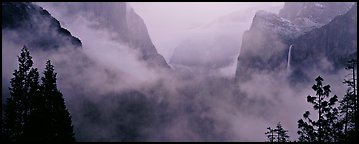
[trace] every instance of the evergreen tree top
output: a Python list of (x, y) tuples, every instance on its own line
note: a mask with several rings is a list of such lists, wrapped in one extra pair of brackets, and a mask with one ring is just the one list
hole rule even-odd
[(32, 56), (31, 58), (30, 53), (27, 48), (26, 45), (24, 45), (19, 56), (16, 57), (18, 57), (19, 65), (19, 70), (22, 71), (28, 71), (33, 65)]

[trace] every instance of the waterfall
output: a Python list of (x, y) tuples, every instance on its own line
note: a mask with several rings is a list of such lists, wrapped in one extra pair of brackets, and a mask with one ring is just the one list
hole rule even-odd
[(287, 71), (289, 74), (290, 70), (290, 63), (291, 55), (291, 51), (292, 45), (290, 45), (288, 53), (287, 67)]

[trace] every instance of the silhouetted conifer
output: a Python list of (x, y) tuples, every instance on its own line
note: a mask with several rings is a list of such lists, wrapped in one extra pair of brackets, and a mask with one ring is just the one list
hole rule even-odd
[(32, 107), (30, 100), (32, 96), (37, 94), (38, 86), (37, 88), (38, 82), (38, 75), (37, 69), (32, 68), (33, 64), (32, 58), (29, 51), (27, 49), (25, 45), (21, 51), (20, 55), (18, 57), (19, 65), (18, 69), (14, 71), (13, 75), (14, 75), (10, 82), (11, 84), (9, 89), (10, 91), (10, 96), (7, 100), (3, 122), (3, 129), (2, 129), (4, 141), (25, 141), (24, 133), (24, 129), (29, 126), (27, 124)]
[(41, 88), (41, 92), (45, 99), (50, 116), (50, 124), (49, 128), (51, 131), (51, 138), (50, 136), (51, 141), (57, 141), (70, 142), (75, 141), (72, 123), (71, 122), (71, 117), (66, 107), (63, 97), (62, 93), (57, 89), (56, 78), (57, 73), (54, 72), (54, 67), (51, 63), (49, 59), (46, 63), (46, 65), (44, 73), (44, 77), (41, 78), (42, 82)]
[(359, 137), (354, 135), (357, 134), (355, 127), (356, 128), (358, 120), (356, 120), (357, 118), (357, 110), (358, 112), (357, 105), (357, 100), (356, 87), (355, 70), (356, 60), (352, 59), (348, 61), (346, 69), (350, 71), (351, 71), (350, 78), (348, 79), (344, 79), (343, 83), (347, 84), (348, 88), (343, 98), (340, 102), (340, 113), (342, 114), (342, 118), (341, 121), (344, 127), (343, 129), (343, 133), (341, 136), (341, 141), (352, 142), (350, 141), (355, 141), (355, 138)]
[(315, 79), (316, 83), (312, 87), (313, 90), (316, 91), (316, 96), (312, 96), (308, 95), (306, 100), (310, 103), (313, 104), (314, 110), (318, 111), (318, 121), (312, 120), (309, 116), (311, 112), (307, 111), (302, 115), (306, 121), (302, 119), (298, 120), (298, 126), (299, 130), (297, 133), (300, 135), (299, 140), (300, 141), (310, 142), (319, 141), (329, 142), (338, 141), (338, 136), (340, 133), (341, 126), (338, 120), (337, 116), (339, 112), (335, 105), (338, 100), (336, 95), (332, 96), (328, 101), (330, 91), (330, 85), (323, 86), (322, 81), (324, 79), (319, 76)]
[(56, 78), (57, 73), (54, 72), (54, 68), (50, 61), (47, 61), (44, 73), (44, 77), (41, 78), (43, 84), (39, 85), (39, 74), (36, 68), (32, 68), (33, 62), (29, 52), (25, 45), (18, 56), (19, 68), (13, 73), (14, 77), (10, 81), (11, 85), (9, 89), (10, 91), (10, 96), (7, 100), (3, 122), (2, 135), (3, 141), (8, 142), (19, 142), (23, 141), (30, 142), (74, 142), (75, 140), (72, 123), (71, 122), (71, 117), (67, 109), (61, 92), (57, 89)]
[(277, 128), (273, 129), (270, 127), (266, 128), (269, 130), (264, 134), (266, 134), (269, 141), (270, 142), (286, 142), (290, 141), (288, 139), (289, 137), (287, 133), (288, 131), (286, 130), (282, 127), (280, 122), (278, 122), (276, 127)]

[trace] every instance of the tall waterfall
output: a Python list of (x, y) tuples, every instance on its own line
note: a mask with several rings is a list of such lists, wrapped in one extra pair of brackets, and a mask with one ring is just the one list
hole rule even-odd
[(290, 45), (288, 53), (287, 67), (287, 71), (289, 74), (290, 70), (290, 65), (291, 53), (292, 45)]

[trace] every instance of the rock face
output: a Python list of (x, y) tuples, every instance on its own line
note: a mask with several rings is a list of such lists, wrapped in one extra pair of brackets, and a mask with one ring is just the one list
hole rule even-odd
[(301, 75), (304, 75), (305, 69), (309, 69), (314, 68), (323, 70), (325, 72), (335, 72), (340, 69), (344, 69), (345, 64), (348, 59), (357, 57), (357, 4), (355, 4), (346, 14), (335, 17), (330, 23), (320, 28), (312, 30), (308, 33), (303, 35), (298, 38), (293, 42), (292, 57), (292, 61), (291, 61), (293, 73), (293, 77), (297, 77), (306, 78)]
[(143, 55), (143, 59), (147, 61), (152, 65), (158, 65), (162, 67), (169, 68), (170, 68), (163, 56), (158, 53), (154, 45), (151, 40), (146, 26), (142, 18), (129, 6), (127, 6), (126, 9), (126, 14), (128, 33), (128, 40), (129, 44), (140, 50)]
[(352, 2), (335, 2), (331, 3), (325, 2), (288, 2), (290, 3), (285, 3), (284, 8), (280, 10), (279, 15), (280, 16), (287, 19), (291, 21), (295, 24), (298, 25), (302, 25), (311, 24), (320, 26), (324, 25), (328, 23), (338, 15), (340, 15), (344, 14), (350, 9), (353, 4)]
[(43, 50), (56, 49), (63, 46), (67, 46), (76, 48), (82, 46), (81, 41), (77, 38), (71, 35), (69, 31), (61, 27), (59, 21), (54, 18), (44, 9), (34, 4), (26, 2), (6, 2), (2, 4), (2, 34), (7, 40), (11, 40), (17, 43), (23, 43), (21, 44), (26, 45), (31, 49), (41, 49)]
[[(291, 66), (294, 66), (296, 76), (299, 76), (299, 67), (303, 69), (305, 64), (309, 65), (315, 63), (319, 63), (319, 61), (309, 60), (312, 63), (299, 63), (307, 57), (309, 53), (313, 57), (318, 57), (324, 55), (330, 59), (327, 60), (335, 65), (335, 69), (340, 68), (338, 60), (333, 60), (339, 57), (343, 57), (356, 51), (356, 18), (339, 18), (342, 17), (348, 17), (353, 10), (348, 11), (350, 7), (354, 3), (286, 3), (284, 7), (279, 13), (279, 15), (262, 11), (258, 11), (255, 15), (250, 29), (244, 33), (242, 42), (241, 51), (238, 60), (236, 74), (236, 80), (243, 81), (249, 79), (252, 73), (265, 73), (272, 72), (277, 73), (286, 70), (287, 65), (289, 46), (293, 45), (291, 53), (293, 62), (290, 62)], [(343, 49), (337, 46), (345, 47), (345, 52), (342, 51), (337, 53), (333, 52)], [(337, 37), (336, 33), (340, 33), (343, 37)], [(336, 29), (331, 25), (337, 25)], [(343, 16), (337, 16), (345, 13)], [(355, 38), (355, 42), (351, 41)], [(341, 43), (349, 43), (345, 45)]]
[(147, 28), (142, 18), (129, 6), (125, 3), (121, 2), (112, 3), (96, 2), (72, 2), (70, 3), (54, 3), (53, 5), (56, 9), (64, 11), (65, 15), (69, 17), (70, 20), (72, 15), (73, 16), (80, 14), (96, 22), (98, 24), (94, 27), (101, 29), (109, 31), (115, 33), (114, 39), (120, 42), (128, 45), (133, 48), (138, 50), (141, 55), (142, 59), (146, 61), (151, 65), (165, 67), (170, 68), (163, 57), (163, 56), (158, 53), (155, 47), (152, 42), (148, 33)]
[(242, 42), (240, 55), (238, 56), (238, 60), (236, 74), (236, 80), (245, 80), (250, 79), (249, 75), (256, 72), (276, 72), (280, 71), (285, 68), (285, 64), (287, 51), (286, 50), (289, 42), (299, 36), (300, 29), (293, 24), (288, 20), (281, 17), (273, 13), (269, 13), (264, 11), (258, 11), (255, 15), (251, 26), (249, 30), (244, 32)]

